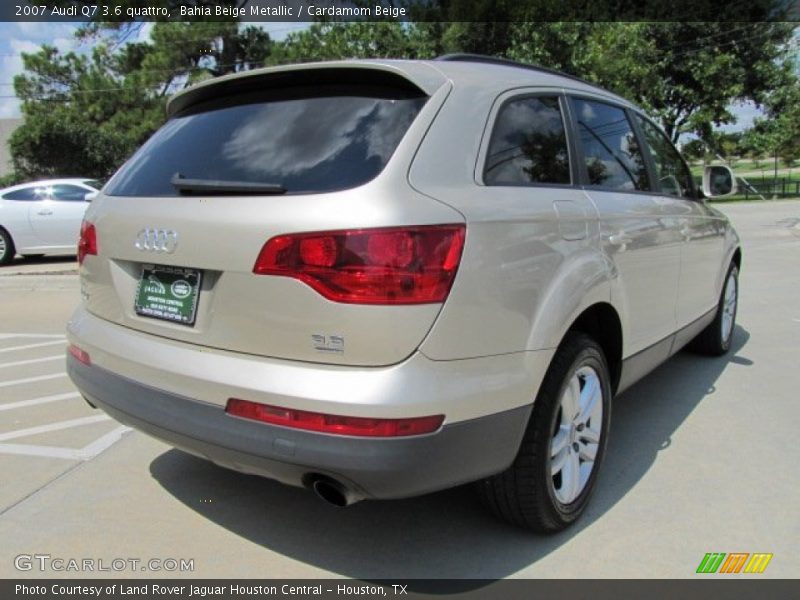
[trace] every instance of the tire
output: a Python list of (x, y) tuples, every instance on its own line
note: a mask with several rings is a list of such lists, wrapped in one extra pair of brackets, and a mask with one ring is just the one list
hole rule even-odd
[(721, 356), (727, 353), (730, 349), (735, 327), (735, 322), (738, 305), (738, 266), (733, 262), (728, 270), (717, 307), (717, 312), (714, 319), (690, 344), (690, 348), (698, 353), (713, 356)]
[(9, 233), (0, 226), (0, 265), (4, 265), (10, 263), (13, 259), (15, 255), (15, 249), (13, 241)]
[[(564, 529), (578, 519), (585, 509), (596, 481), (598, 471), (605, 453), (611, 408), (611, 387), (608, 367), (601, 347), (589, 336), (579, 333), (569, 333), (556, 352), (534, 404), (533, 411), (516, 458), (506, 471), (478, 483), (478, 492), (485, 504), (499, 517), (513, 524), (542, 533), (553, 533)], [(574, 412), (594, 402), (594, 409), (571, 419), (562, 407), (564, 402), (573, 407), (569, 412)], [(576, 385), (580, 391), (577, 398), (569, 393)], [(580, 400), (585, 390), (585, 403)], [(577, 482), (575, 487), (568, 485), (572, 481)], [(593, 453), (594, 461), (588, 460)]]

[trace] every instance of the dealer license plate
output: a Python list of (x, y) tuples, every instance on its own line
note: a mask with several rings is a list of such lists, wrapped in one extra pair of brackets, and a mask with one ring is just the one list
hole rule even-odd
[(137, 289), (134, 306), (136, 313), (140, 315), (169, 321), (191, 326), (195, 321), (202, 271), (195, 269), (168, 266), (150, 265), (144, 265)]

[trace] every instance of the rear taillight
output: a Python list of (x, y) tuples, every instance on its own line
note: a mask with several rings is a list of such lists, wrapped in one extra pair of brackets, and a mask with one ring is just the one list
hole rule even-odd
[(415, 304), (443, 302), (449, 293), (459, 264), (465, 237), (465, 226), (461, 224), (351, 230), (280, 235), (271, 239), (263, 246), (252, 271), (257, 274), (286, 276), (301, 280), (328, 299), (336, 302), (360, 304)]
[(355, 417), (325, 414), (278, 407), (233, 398), (228, 400), (225, 411), (230, 415), (276, 425), (331, 434), (370, 437), (400, 437), (432, 433), (440, 428), (444, 420), (443, 415), (395, 419), (390, 419)]
[(96, 229), (93, 223), (83, 221), (81, 225), (80, 234), (77, 250), (77, 257), (79, 265), (82, 264), (87, 255), (97, 255), (98, 251)]

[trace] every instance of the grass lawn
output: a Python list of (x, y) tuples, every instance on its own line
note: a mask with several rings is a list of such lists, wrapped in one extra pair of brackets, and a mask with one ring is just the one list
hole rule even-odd
[[(739, 161), (731, 168), (737, 177), (743, 177), (753, 183), (760, 183), (774, 180), (774, 165), (765, 161), (760, 162), (760, 167), (757, 168), (751, 161)], [(789, 168), (780, 163), (777, 176), (778, 180), (785, 179), (788, 181), (800, 181), (800, 166)], [(696, 177), (701, 177), (703, 172), (703, 165), (699, 164), (691, 164), (691, 173)], [(712, 163), (715, 164), (724, 164), (722, 163)]]
[[(756, 168), (755, 163), (745, 160), (739, 160), (733, 165), (732, 170), (739, 180), (739, 194), (732, 197), (712, 200), (714, 202), (760, 201), (759, 194), (751, 191), (744, 195), (745, 185), (743, 179), (756, 188), (767, 200), (800, 197), (800, 166), (786, 168), (781, 161), (776, 179), (774, 173), (774, 164), (770, 161), (759, 161), (760, 168)], [(703, 164), (691, 164), (691, 171), (699, 185), (702, 179)], [(780, 195), (785, 188), (787, 196)], [(726, 164), (716, 160), (713, 164)], [(775, 185), (771, 185), (774, 181)]]

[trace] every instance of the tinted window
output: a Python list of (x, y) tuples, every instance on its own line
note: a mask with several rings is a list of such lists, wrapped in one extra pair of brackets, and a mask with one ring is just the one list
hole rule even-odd
[(658, 181), (660, 189), (663, 193), (679, 197), (693, 197), (693, 186), (691, 173), (679, 154), (670, 141), (659, 129), (650, 122), (637, 115), (636, 118), (642, 130), (647, 146), (655, 164)]
[(567, 143), (563, 121), (557, 97), (529, 97), (508, 102), (501, 109), (496, 120), (490, 142), (484, 172), (484, 182), (488, 185), (521, 185), (535, 183), (570, 184), (570, 176)]
[(45, 188), (37, 187), (28, 187), (4, 194), (3, 198), (8, 200), (29, 201), (41, 200), (47, 198), (46, 190)]
[(169, 180), (177, 173), (188, 179), (220, 180), (278, 184), (287, 189), (288, 193), (323, 192), (350, 188), (366, 183), (382, 171), (401, 139), (425, 102), (425, 97), (400, 90), (373, 90), (368, 93), (325, 95), (318, 91), (312, 96), (245, 98), (243, 103), (201, 108), (172, 118), (126, 163), (107, 185), (106, 194), (122, 196), (173, 196), (177, 194)]
[(573, 106), (590, 185), (623, 190), (644, 190), (649, 189), (645, 166), (640, 148), (626, 115), (622, 109), (602, 103), (576, 99), (572, 99)]
[(51, 194), (54, 199), (62, 201), (84, 201), (85, 197), (89, 190), (78, 186), (67, 184), (56, 184), (51, 187)]

